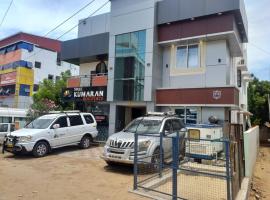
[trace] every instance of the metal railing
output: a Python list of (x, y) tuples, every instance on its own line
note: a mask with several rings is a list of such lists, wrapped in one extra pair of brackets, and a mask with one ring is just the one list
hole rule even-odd
[[(224, 199), (232, 200), (232, 167), (230, 159), (230, 141), (225, 139), (211, 140), (184, 138), (184, 142), (180, 139), (179, 133), (173, 136), (165, 136), (164, 134), (156, 135), (135, 134), (134, 157), (134, 181), (133, 190), (152, 197), (154, 198), (169, 199)], [(144, 136), (151, 137), (158, 137), (160, 141), (159, 149), (160, 150), (150, 156), (153, 157), (159, 158), (158, 164), (150, 162), (147, 156), (142, 156), (138, 150), (138, 141), (141, 141)]]
[(99, 74), (85, 75), (73, 76), (69, 78), (67, 82), (67, 86), (68, 88), (77, 87), (84, 87), (101, 86), (107, 86), (108, 74), (106, 73), (97, 73)]

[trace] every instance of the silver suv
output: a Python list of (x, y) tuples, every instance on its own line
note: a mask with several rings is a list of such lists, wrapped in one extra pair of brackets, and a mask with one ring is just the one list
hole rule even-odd
[(180, 139), (181, 143), (180, 150), (180, 154), (184, 155), (184, 140), (186, 129), (184, 124), (181, 119), (174, 116), (162, 113), (158, 113), (150, 113), (143, 117), (138, 118), (132, 121), (125, 129), (120, 132), (114, 134), (109, 137), (104, 148), (104, 152), (102, 157), (107, 163), (109, 165), (116, 163), (120, 163), (133, 164), (134, 160), (134, 140), (135, 138), (134, 133), (137, 133), (139, 135), (138, 140), (138, 159), (142, 160), (143, 162), (156, 164), (155, 163), (159, 161), (157, 160), (160, 149), (160, 135), (164, 133), (163, 142), (163, 146), (164, 158), (170, 157), (172, 153), (172, 142), (171, 137), (176, 136), (177, 132), (179, 132)]

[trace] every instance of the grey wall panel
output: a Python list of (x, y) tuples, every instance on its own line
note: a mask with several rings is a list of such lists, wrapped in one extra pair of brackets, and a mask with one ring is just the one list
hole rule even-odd
[(63, 42), (62, 45), (61, 59), (65, 61), (71, 60), (74, 59), (81, 59), (94, 57), (98, 55), (101, 55), (108, 54), (109, 48), (109, 33), (104, 33), (96, 35), (95, 35), (76, 39)]
[(199, 17), (201, 16), (214, 14), (216, 13), (229, 11), (239, 9), (239, 5), (237, 9), (237, 1), (240, 1), (238, 0), (163, 0), (165, 1), (158, 2), (158, 7), (157, 5), (158, 13), (158, 24), (163, 24), (169, 22), (177, 21), (187, 19), (194, 17)]
[(247, 42), (248, 25), (245, 7), (244, 0), (164, 0), (157, 3), (157, 24), (163, 24), (171, 22), (179, 21), (193, 18), (206, 16), (211, 15), (218, 13), (231, 12), (232, 10), (235, 14), (238, 22), (240, 22), (244, 25), (239, 24), (239, 29), (243, 32), (242, 35), (244, 42)]
[(90, 36), (107, 32), (109, 32), (110, 22), (110, 13), (107, 13), (103, 14), (95, 16), (80, 20), (79, 23), (78, 32), (78, 36), (79, 38), (82, 37)]
[(216, 65), (214, 66), (207, 66), (205, 76), (205, 86), (208, 87), (222, 87), (227, 85), (227, 78), (228, 68), (230, 68), (226, 65)]

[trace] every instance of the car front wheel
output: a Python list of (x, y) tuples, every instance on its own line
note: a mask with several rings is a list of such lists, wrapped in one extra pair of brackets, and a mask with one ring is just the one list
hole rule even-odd
[(84, 136), (81, 140), (80, 144), (78, 145), (83, 149), (87, 149), (91, 146), (92, 140), (93, 139), (89, 136)]
[(33, 155), (36, 157), (43, 157), (48, 153), (49, 149), (48, 144), (46, 142), (40, 141), (42, 142), (38, 142), (34, 147), (33, 151)]

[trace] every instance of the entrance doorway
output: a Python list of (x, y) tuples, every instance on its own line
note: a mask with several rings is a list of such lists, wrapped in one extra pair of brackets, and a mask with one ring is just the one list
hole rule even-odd
[(116, 116), (115, 127), (115, 131), (118, 132), (124, 129), (126, 125), (132, 121), (133, 120), (137, 118), (146, 114), (146, 107), (135, 107), (121, 106), (117, 106), (116, 109)]

